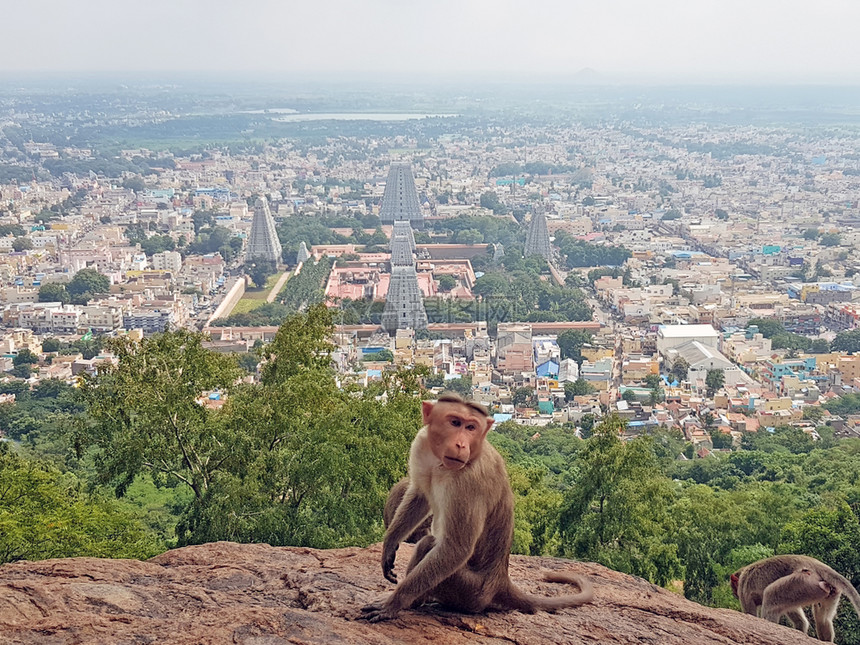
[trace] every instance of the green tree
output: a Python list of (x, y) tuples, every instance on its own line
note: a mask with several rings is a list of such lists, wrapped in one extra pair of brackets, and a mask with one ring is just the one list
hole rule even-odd
[(394, 362), (394, 354), (388, 349), (382, 349), (373, 356), (374, 360), (381, 361), (390, 362)]
[(661, 378), (656, 374), (647, 374), (644, 380), (645, 385), (650, 389), (655, 389), (661, 387), (662, 383)]
[(66, 287), (66, 289), (72, 301), (77, 304), (84, 304), (91, 299), (94, 295), (108, 293), (110, 286), (110, 280), (96, 269), (90, 268), (86, 268), (78, 271)]
[(507, 212), (507, 208), (499, 199), (497, 194), (493, 191), (485, 191), (480, 198), (480, 203), (481, 207), (489, 209), (495, 214), (503, 214)]
[(458, 232), (456, 237), (457, 243), (466, 244), (480, 244), (484, 239), (483, 235), (478, 229), (466, 229)]
[(561, 358), (571, 358), (581, 364), (582, 361), (581, 349), (583, 345), (588, 344), (591, 340), (592, 336), (591, 332), (576, 330), (567, 330), (558, 335), (557, 340), (561, 354)]
[(178, 528), (181, 545), (223, 539), (312, 546), (322, 548), (369, 542), (380, 539), (379, 515), (389, 488), (404, 473), (409, 443), (420, 424), (419, 373), (408, 371), (383, 374), (383, 381), (363, 390), (338, 387), (330, 357), (331, 312), (321, 303), (286, 321), (265, 350), (262, 384), (238, 388), (227, 400), (222, 421), (228, 434), (243, 440), (231, 450), (237, 461), (228, 462), (203, 499), (194, 502), (187, 510)]
[(285, 381), (291, 377), (309, 371), (313, 372), (329, 370), (331, 363), (331, 354), (335, 347), (329, 340), (335, 330), (331, 311), (322, 303), (310, 306), (305, 313), (292, 316), (281, 325), (272, 342), (263, 347), (263, 357), (267, 359), (262, 375), (264, 384), (271, 385)]
[(773, 349), (786, 349), (795, 351), (800, 350), (804, 351), (810, 347), (813, 341), (804, 335), (788, 332), (774, 334), (771, 339)]
[(444, 274), (440, 276), (438, 281), (440, 290), (444, 292), (447, 292), (456, 287), (458, 283), (457, 279), (453, 276), (448, 274)]
[(839, 246), (841, 243), (841, 235), (837, 233), (824, 233), (819, 239), (819, 243), (823, 246), (831, 247), (834, 246)]
[(819, 354), (828, 353), (830, 350), (830, 343), (826, 339), (820, 338), (813, 340), (808, 349), (809, 353), (815, 354)]
[(803, 239), (808, 240), (814, 240), (818, 238), (821, 234), (819, 230), (811, 228), (805, 230), (802, 234)]
[(754, 325), (758, 327), (758, 331), (762, 334), (764, 338), (771, 338), (778, 334), (785, 333), (785, 328), (779, 321), (769, 318), (754, 318), (748, 321), (748, 326), (752, 326)]
[(16, 378), (27, 379), (32, 375), (33, 368), (30, 364), (24, 363), (23, 364), (15, 365), (8, 373)]
[(642, 437), (629, 442), (622, 442), (618, 435), (624, 428), (624, 422), (613, 416), (605, 419), (594, 428), (585, 448), (576, 454), (577, 477), (572, 486), (565, 491), (560, 519), (561, 551), (566, 556), (599, 562), (614, 569), (641, 576), (658, 584), (666, 584), (680, 574), (681, 566), (675, 546), (665, 539), (675, 531), (667, 510), (673, 499), (671, 482), (660, 471), (658, 462), (651, 448), (651, 438)]
[(260, 257), (254, 257), (245, 262), (245, 269), (257, 288), (261, 288), (265, 287), (268, 278), (276, 272), (277, 269), (275, 261), (265, 259)]
[(593, 393), (595, 391), (593, 386), (585, 379), (580, 378), (573, 382), (569, 381), (564, 384), (565, 396), (567, 401), (572, 401), (575, 396), (581, 396)]
[(823, 404), (825, 409), (833, 414), (844, 415), (854, 414), (860, 411), (860, 394), (854, 393), (846, 393)]
[(687, 378), (689, 368), (689, 363), (682, 357), (678, 357), (674, 362), (671, 369), (671, 373), (679, 383)]
[(26, 250), (32, 250), (34, 247), (32, 240), (26, 237), (17, 237), (13, 242), (12, 247), (14, 251), (19, 252)]
[(13, 358), (13, 365), (18, 366), (24, 364), (35, 364), (39, 362), (39, 357), (28, 348), (22, 348)]
[(731, 435), (723, 432), (717, 428), (711, 428), (709, 431), (709, 435), (711, 439), (713, 448), (718, 450), (723, 449), (730, 449), (733, 444), (733, 439)]
[(521, 387), (515, 389), (512, 395), (512, 401), (515, 406), (520, 407), (537, 407), (537, 398), (534, 389), (530, 387)]
[[(562, 499), (561, 492), (551, 489), (546, 480), (547, 468), (537, 465), (523, 465), (515, 463), (508, 463), (508, 472), (515, 501), (514, 522), (514, 539), (511, 552), (529, 555), (553, 555), (557, 545), (558, 520)], [(493, 432), (490, 436), (491, 441), (500, 436)], [(504, 455), (504, 448), (500, 448)]]
[(594, 414), (588, 413), (583, 415), (580, 419), (578, 424), (581, 429), (583, 438), (588, 438), (592, 436), (594, 426), (596, 422), (596, 418)]
[(647, 387), (651, 390), (650, 395), (650, 403), (652, 406), (664, 399), (664, 392), (662, 386), (662, 379), (656, 374), (650, 374), (646, 376), (645, 381), (644, 381)]
[(713, 396), (718, 390), (722, 388), (725, 382), (725, 375), (722, 369), (715, 369), (711, 370), (708, 370), (705, 381), (706, 389), (707, 387), (708, 396)]
[(90, 445), (95, 449), (97, 469), (100, 481), (113, 484), (118, 494), (123, 494), (139, 472), (151, 472), (157, 481), (181, 482), (189, 487), (198, 501), (203, 500), (213, 479), (246, 444), (244, 437), (233, 434), (223, 422), (222, 415), (209, 409), (198, 401), (201, 396), (216, 389), (228, 394), (241, 374), (234, 359), (202, 348), (203, 336), (183, 330), (155, 335), (137, 343), (124, 338), (111, 339), (107, 344), (118, 358), (117, 366), (106, 366), (97, 376), (84, 378), (80, 390), (88, 412), (77, 440), (79, 446)]
[(238, 358), (239, 366), (249, 373), (255, 374), (260, 361), (259, 356), (254, 352), (245, 352), (240, 354)]
[(64, 283), (48, 283), (40, 286), (38, 294), (38, 302), (60, 302), (67, 305), (70, 301), (70, 296)]
[[(778, 540), (785, 518), (793, 516), (796, 502), (793, 497), (767, 483), (755, 484), (729, 491), (720, 490), (706, 485), (688, 485), (670, 510), (676, 529), (672, 539), (685, 566), (684, 581), (684, 596), (699, 603), (713, 604), (718, 595), (727, 600), (732, 597), (728, 587), (728, 576), (740, 567), (737, 559), (739, 547), (752, 553), (770, 555)], [(739, 564), (749, 564), (749, 559)]]
[(42, 351), (47, 353), (58, 352), (62, 346), (59, 340), (53, 337), (43, 338), (42, 345)]
[(464, 397), (469, 398), (472, 396), (473, 390), (473, 385), (472, 378), (469, 374), (455, 379), (450, 379), (444, 382), (444, 389), (457, 393)]
[(837, 334), (831, 344), (832, 350), (837, 352), (854, 353), (860, 352), (860, 329), (855, 329)]
[(122, 184), (124, 188), (130, 189), (137, 193), (143, 192), (146, 188), (144, 180), (141, 176), (137, 175), (136, 176), (128, 177), (124, 180)]
[(0, 524), (0, 564), (20, 560), (38, 560), (50, 558), (83, 557), (148, 558), (165, 549), (155, 536), (144, 528), (139, 520), (117, 503), (86, 493), (86, 487), (72, 474), (64, 473), (45, 463), (24, 458), (10, 451), (5, 444), (0, 444)]
[(629, 403), (636, 401), (637, 398), (635, 393), (633, 390), (627, 389), (622, 393), (621, 398), (625, 401)]
[(13, 236), (18, 237), (26, 235), (26, 231), (21, 225), (17, 224), (0, 224), (0, 237), (4, 237)]

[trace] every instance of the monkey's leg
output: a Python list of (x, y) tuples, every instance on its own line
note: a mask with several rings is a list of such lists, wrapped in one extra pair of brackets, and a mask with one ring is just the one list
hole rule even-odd
[(802, 608), (793, 608), (786, 611), (785, 614), (795, 629), (802, 631), (804, 635), (808, 635), (809, 626), (809, 622)]
[(837, 591), (833, 596), (813, 605), (813, 616), (815, 623), (816, 633), (819, 640), (827, 642), (833, 642), (835, 635), (833, 627), (833, 619), (836, 613), (841, 595)]
[(484, 587), (487, 579), (486, 573), (482, 575), (463, 567), (444, 581), (435, 589), (433, 596), (443, 605), (463, 612), (476, 613), (483, 611), (492, 604), (494, 593)]
[(738, 596), (743, 612), (754, 616), (758, 616), (758, 611), (761, 604), (761, 598), (759, 594), (755, 594), (750, 591), (747, 591), (747, 585), (739, 584), (738, 589)]

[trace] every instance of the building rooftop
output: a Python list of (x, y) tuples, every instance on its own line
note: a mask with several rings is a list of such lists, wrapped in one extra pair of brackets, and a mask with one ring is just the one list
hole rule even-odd
[(691, 324), (689, 325), (661, 325), (657, 332), (665, 338), (684, 338), (707, 337), (718, 337), (719, 333), (709, 324)]

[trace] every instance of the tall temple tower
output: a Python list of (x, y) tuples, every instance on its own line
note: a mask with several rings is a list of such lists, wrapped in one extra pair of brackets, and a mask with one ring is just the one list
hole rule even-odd
[(393, 251), (395, 238), (400, 237), (405, 237), (408, 242), (408, 248), (411, 253), (415, 253), (417, 249), (412, 228), (408, 221), (401, 221), (393, 223), (392, 237), (390, 242), (392, 251)]
[(398, 221), (408, 221), (413, 228), (423, 229), (423, 216), (410, 164), (401, 162), (391, 162), (380, 211), (380, 217), (382, 224), (392, 224)]
[(391, 335), (399, 329), (426, 329), (428, 321), (418, 281), (413, 253), (415, 245), (411, 227), (408, 222), (396, 223), (391, 239), (391, 271), (389, 287), (382, 316), (382, 328)]
[(524, 252), (525, 256), (539, 255), (545, 258), (549, 264), (552, 262), (552, 252), (546, 220), (543, 209), (539, 207), (535, 211), (532, 216), (527, 236)]
[(277, 234), (275, 224), (265, 197), (259, 197), (256, 202), (251, 230), (245, 254), (246, 261), (255, 258), (261, 258), (273, 261), (277, 264), (282, 264), (282, 247)]

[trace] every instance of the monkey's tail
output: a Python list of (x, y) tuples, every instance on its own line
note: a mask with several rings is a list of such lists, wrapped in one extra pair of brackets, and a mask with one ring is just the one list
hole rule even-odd
[(833, 571), (839, 584), (835, 585), (845, 594), (852, 604), (859, 617), (860, 615), (860, 595), (857, 590), (849, 580), (837, 572)]
[(506, 590), (497, 597), (496, 602), (508, 608), (530, 613), (539, 610), (551, 611), (564, 608), (574, 607), (590, 602), (593, 598), (593, 587), (589, 580), (581, 576), (573, 574), (553, 571), (544, 573), (544, 581), (573, 584), (580, 589), (580, 593), (554, 597), (547, 597), (530, 594), (522, 591), (511, 582)]

